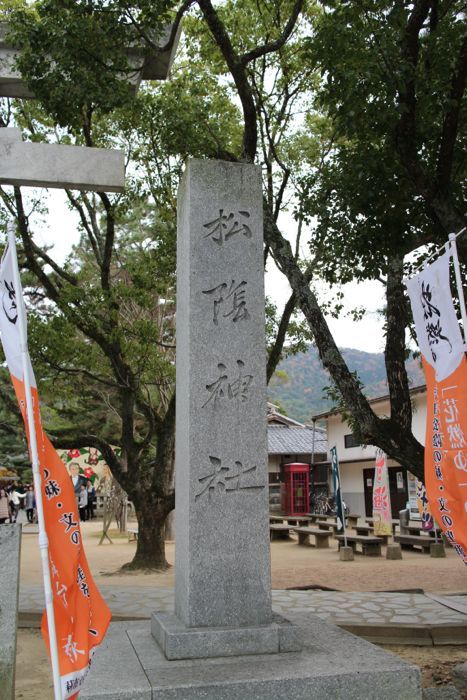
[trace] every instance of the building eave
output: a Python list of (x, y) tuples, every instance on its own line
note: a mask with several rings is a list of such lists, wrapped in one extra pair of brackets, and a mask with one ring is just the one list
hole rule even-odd
[[(312, 420), (314, 421), (326, 418), (333, 415), (338, 415), (342, 413), (342, 409), (335, 408), (329, 411), (318, 414), (312, 416)], [(368, 399), (368, 403), (372, 405), (385, 402), (390, 400), (390, 396), (391, 395), (387, 394), (382, 396)], [(426, 392), (426, 384), (411, 388), (409, 391), (410, 396)]]

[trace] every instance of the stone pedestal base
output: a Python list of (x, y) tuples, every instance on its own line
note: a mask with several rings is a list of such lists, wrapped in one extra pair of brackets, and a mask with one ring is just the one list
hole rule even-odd
[(392, 543), (387, 545), (386, 555), (386, 559), (393, 560), (402, 560), (402, 554), (401, 545), (398, 543)]
[(301, 630), (280, 615), (274, 615), (272, 624), (253, 627), (232, 628), (204, 627), (188, 628), (173, 613), (157, 612), (152, 614), (151, 623), (151, 632), (168, 660), (206, 658), (259, 654), (272, 654), (283, 652), (301, 651)]
[(353, 561), (354, 559), (354, 552), (352, 547), (346, 546), (348, 547), (342, 546), (341, 546), (339, 550), (339, 555), (340, 561)]
[(430, 556), (434, 558), (442, 558), (446, 557), (446, 554), (444, 544), (441, 542), (438, 543), (434, 542), (430, 544)]
[(112, 623), (101, 647), (97, 650), (93, 660), (93, 668), (80, 694), (80, 700), (192, 700), (322, 700), (328, 698), (351, 700), (422, 700), (420, 670), (397, 657), (310, 614), (295, 613), (287, 616), (291, 622), (301, 627), (303, 632), (303, 648), (301, 652), (188, 660), (168, 661), (151, 634), (148, 621)]

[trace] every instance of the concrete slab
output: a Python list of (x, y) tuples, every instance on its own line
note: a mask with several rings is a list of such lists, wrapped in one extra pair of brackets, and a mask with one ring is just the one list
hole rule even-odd
[(62, 188), (107, 192), (122, 192), (124, 188), (124, 151), (53, 144), (22, 142), (18, 137), (17, 129), (2, 128), (0, 132), (0, 184), (23, 186)]
[(159, 612), (153, 614), (151, 620), (151, 630), (152, 634), (169, 660), (233, 656), (243, 655), (272, 654), (281, 652), (296, 651), (301, 650), (301, 635), (298, 627), (281, 616), (275, 615), (271, 624), (252, 627), (200, 627), (190, 628), (185, 625), (173, 614), (169, 612)]
[[(111, 673), (123, 658), (115, 640), (127, 637), (138, 658), (139, 670), (143, 670), (152, 688), (152, 700), (267, 700), (318, 700), (329, 699), (362, 700), (422, 700), (420, 670), (400, 658), (322, 621), (317, 616), (300, 614), (288, 617), (292, 623), (301, 626), (303, 633), (303, 651), (289, 653), (204, 659), (168, 661), (152, 636), (147, 622), (115, 623), (111, 625), (112, 634), (105, 650), (96, 651), (93, 672), (89, 678), (89, 682), (81, 694), (81, 700), (113, 699), (111, 692), (118, 693), (118, 678), (109, 686)], [(102, 689), (101, 678), (106, 678), (105, 695)]]
[(80, 700), (92, 698), (101, 698), (107, 700), (151, 700), (152, 696), (151, 687), (128, 635), (125, 630), (125, 625), (136, 623), (112, 623), (103, 642), (96, 652), (93, 658), (93, 670), (88, 676), (83, 688), (80, 692)]
[(14, 694), (18, 609), (20, 561), (21, 525), (17, 524), (1, 524), (0, 529), (0, 664), (0, 700), (13, 700)]
[(390, 625), (372, 624), (349, 624), (345, 622), (339, 624), (341, 628), (370, 642), (380, 644), (408, 644), (422, 646), (432, 646), (434, 644), (430, 628), (419, 625), (415, 626)]
[(467, 621), (463, 624), (455, 625), (442, 625), (432, 626), (431, 629), (434, 645), (438, 645), (454, 644), (466, 643), (467, 637)]

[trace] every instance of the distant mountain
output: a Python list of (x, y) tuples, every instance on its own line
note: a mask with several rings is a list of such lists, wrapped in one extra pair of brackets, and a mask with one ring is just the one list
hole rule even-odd
[[(315, 346), (310, 346), (307, 352), (286, 358), (279, 365), (277, 371), (268, 388), (268, 401), (279, 404), (290, 417), (302, 422), (308, 422), (312, 415), (332, 408), (332, 401), (323, 394), (323, 389), (332, 384), (328, 372), (323, 369)], [(354, 349), (342, 349), (343, 355), (351, 371), (356, 371), (365, 388), (365, 394), (370, 398), (385, 395), (388, 391), (383, 354), (365, 352)], [(423, 371), (418, 361), (412, 359), (407, 362), (407, 369), (411, 386), (418, 386), (425, 383)]]

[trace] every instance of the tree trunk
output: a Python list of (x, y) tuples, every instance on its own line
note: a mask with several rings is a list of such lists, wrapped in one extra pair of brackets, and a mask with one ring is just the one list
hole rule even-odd
[(166, 560), (165, 551), (165, 523), (168, 513), (173, 509), (173, 498), (159, 498), (150, 492), (139, 493), (132, 498), (138, 523), (138, 532), (136, 553), (132, 561), (124, 565), (123, 569), (151, 569), (161, 571), (167, 570), (170, 566)]
[(358, 428), (358, 432), (365, 444), (371, 444), (379, 447), (423, 481), (423, 464), (424, 448), (413, 435), (409, 425), (403, 431), (399, 421), (379, 417), (375, 414), (354, 377), (349, 370), (331, 334), (323, 314), (304, 274), (294, 259), (289, 242), (283, 238), (268, 210), (265, 206), (265, 237), (278, 267), (286, 276), (293, 291), (296, 295), (298, 304), (311, 328), (323, 365), (329, 372), (342, 397), (344, 403)]

